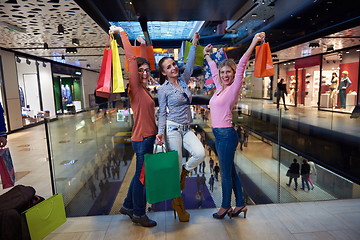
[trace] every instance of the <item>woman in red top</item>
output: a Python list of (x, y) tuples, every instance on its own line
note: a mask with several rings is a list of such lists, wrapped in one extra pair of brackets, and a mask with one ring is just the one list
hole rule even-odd
[[(146, 88), (150, 75), (150, 65), (147, 59), (136, 57), (134, 53), (125, 31), (120, 27), (110, 26), (110, 32), (114, 33), (120, 33), (126, 57), (129, 63), (129, 90), (128, 94), (130, 99), (130, 104), (133, 111), (134, 124), (132, 131), (132, 146), (136, 155), (136, 169), (135, 174), (130, 184), (127, 196), (119, 213), (127, 215), (131, 218), (133, 222), (141, 225), (145, 227), (151, 227), (156, 226), (156, 222), (148, 218), (145, 212), (146, 204), (145, 191), (144, 186), (139, 179), (144, 159), (144, 155), (153, 152), (153, 147), (157, 131), (154, 108), (155, 108), (155, 103), (152, 97)], [(142, 51), (146, 47), (144, 41), (141, 43)]]

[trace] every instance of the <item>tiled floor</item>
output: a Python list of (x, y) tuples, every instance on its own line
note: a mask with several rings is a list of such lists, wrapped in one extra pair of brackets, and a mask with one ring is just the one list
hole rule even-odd
[(293, 239), (305, 240), (312, 239), (341, 239), (358, 240), (360, 235), (360, 200), (355, 199), (351, 200), (342, 200), (300, 203), (276, 204), (249, 206), (248, 215), (246, 219), (239, 217), (231, 219), (227, 217), (222, 220), (213, 219), (211, 215), (216, 209), (190, 210), (191, 218), (189, 223), (181, 223), (174, 219), (171, 212), (163, 212), (149, 213), (150, 217), (158, 222), (158, 226), (151, 228), (145, 228), (133, 224), (125, 215), (117, 215), (88, 217), (68, 218), (66, 223), (61, 226), (51, 234), (44, 239), (49, 240), (62, 240), (77, 239), (85, 240), (137, 239), (167, 239), (214, 239), (218, 240), (225, 239), (272, 239), (277, 240), (282, 239), (286, 240)]

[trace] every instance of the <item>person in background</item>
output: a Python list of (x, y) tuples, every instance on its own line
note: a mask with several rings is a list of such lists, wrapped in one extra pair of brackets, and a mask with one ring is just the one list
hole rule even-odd
[(210, 191), (213, 192), (214, 184), (215, 181), (214, 176), (212, 173), (211, 176), (209, 180), (209, 183)]
[(286, 107), (285, 100), (285, 93), (287, 96), (287, 90), (285, 81), (282, 77), (279, 82), (277, 84), (277, 109), (279, 109), (279, 105), (280, 99), (281, 98), (283, 99), (284, 109), (287, 110), (289, 109)]
[(309, 165), (307, 160), (305, 159), (304, 158), (303, 163), (301, 166), (301, 171), (302, 183), (302, 187), (301, 189), (305, 191), (305, 185), (304, 187), (305, 183), (308, 189), (308, 191), (310, 190), (309, 181), (308, 182), (310, 171), (310, 165)]
[(295, 186), (294, 190), (297, 190), (298, 185), (297, 181), (297, 177), (298, 179), (300, 175), (300, 166), (298, 162), (297, 164), (297, 159), (294, 158), (293, 161), (294, 162), (290, 165), (288, 174), (287, 174), (289, 178), (289, 182), (290, 183), (286, 184), (289, 188), (291, 185), (292, 179), (294, 179)]
[(216, 163), (213, 169), (215, 176), (216, 181), (220, 181), (218, 179), (219, 171), (220, 173), (220, 168), (218, 164), (219, 163)]
[[(204, 48), (204, 56), (210, 67), (211, 73), (216, 87), (216, 91), (210, 100), (210, 111), (212, 122), (212, 128), (215, 139), (216, 149), (221, 168), (220, 167), (222, 182), (222, 202), (221, 207), (218, 212), (213, 214), (214, 218), (220, 219), (224, 218), (227, 213), (230, 217), (237, 216), (242, 212), (246, 218), (247, 209), (244, 200), (240, 179), (236, 172), (234, 161), (234, 157), (238, 141), (238, 136), (232, 124), (232, 110), (238, 98), (243, 81), (246, 64), (257, 43), (265, 38), (265, 32), (256, 33), (249, 47), (241, 58), (238, 65), (231, 59), (227, 59), (221, 62), (218, 68), (215, 62), (210, 57), (210, 52), (212, 48), (211, 43)], [(234, 191), (236, 202), (236, 206), (233, 213), (231, 205), (231, 197), (232, 191)]]
[(209, 160), (210, 169), (210, 173), (213, 173), (214, 161), (211, 156)]
[(240, 149), (242, 152), (243, 148), (243, 145), (245, 141), (245, 129), (241, 126), (239, 125), (237, 128), (237, 132), (240, 145)]
[[(202, 162), (205, 158), (205, 150), (202, 143), (197, 137), (190, 127), (192, 120), (190, 105), (192, 96), (188, 85), (194, 66), (196, 46), (201, 36), (196, 32), (193, 37), (192, 43), (189, 52), (187, 61), (184, 72), (179, 78), (179, 69), (177, 64), (171, 57), (164, 57), (158, 62), (160, 77), (160, 86), (158, 90), (159, 111), (158, 112), (158, 133), (156, 136), (156, 141), (158, 145), (164, 144), (166, 139), (168, 149), (172, 151), (174, 150), (178, 152), (180, 183), (180, 188), (184, 190), (186, 176)], [(190, 220), (190, 215), (185, 209), (182, 197), (178, 197), (172, 200), (172, 207), (177, 213), (181, 222), (186, 222)], [(184, 148), (189, 152), (191, 156), (183, 167), (182, 156), (182, 148)]]
[(308, 161), (308, 163), (310, 166), (310, 172), (308, 180), (311, 186), (311, 190), (314, 190), (314, 186), (313, 182), (311, 178), (312, 175), (317, 175), (316, 166), (315, 168), (315, 163), (311, 161)]
[(4, 115), (4, 110), (1, 103), (0, 104), (0, 147), (2, 148), (6, 146), (7, 144), (7, 133), (5, 120)]
[[(155, 119), (155, 103), (147, 89), (147, 84), (150, 77), (150, 64), (146, 59), (135, 56), (127, 35), (125, 31), (120, 27), (111, 26), (109, 31), (115, 34), (120, 33), (126, 57), (129, 63), (129, 88), (128, 93), (130, 100), (130, 104), (133, 111), (134, 124), (132, 130), (132, 146), (136, 155), (136, 170), (129, 187), (128, 192), (122, 207), (119, 211), (121, 214), (128, 215), (133, 222), (145, 227), (152, 227), (157, 225), (156, 221), (149, 219), (145, 212), (146, 204), (146, 200), (144, 186), (139, 179), (144, 160), (144, 155), (153, 153), (153, 147), (157, 130)], [(145, 48), (145, 41), (141, 42), (141, 47)]]

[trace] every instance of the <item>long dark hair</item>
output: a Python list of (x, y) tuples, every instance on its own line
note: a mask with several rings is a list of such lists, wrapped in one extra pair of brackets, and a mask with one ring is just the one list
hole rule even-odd
[(335, 72), (333, 72), (332, 75), (332, 79), (330, 80), (333, 80), (336, 76), (337, 78), (337, 73)]
[(148, 64), (150, 68), (150, 64), (148, 60), (144, 58), (141, 57), (137, 57), (136, 59), (138, 68), (144, 64)]
[(166, 80), (166, 76), (165, 76), (162, 74), (163, 70), (163, 63), (165, 60), (170, 58), (174, 60), (172, 57), (164, 57), (162, 58), (161, 58), (158, 64), (159, 78), (159, 83), (162, 85), (165, 81)]

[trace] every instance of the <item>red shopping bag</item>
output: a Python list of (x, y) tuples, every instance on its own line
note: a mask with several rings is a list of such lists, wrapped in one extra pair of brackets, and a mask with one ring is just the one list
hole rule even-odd
[(7, 148), (4, 148), (0, 149), (0, 172), (2, 184), (4, 189), (11, 187), (13, 187), (15, 183), (15, 173), (12, 160), (9, 149)]
[(109, 98), (111, 90), (112, 62), (112, 50), (108, 47), (110, 35), (109, 37), (106, 46), (104, 50), (102, 62), (96, 88), (96, 96), (107, 98)]
[(145, 167), (143, 163), (142, 167), (139, 179), (142, 184), (144, 185), (145, 183)]
[(272, 55), (270, 49), (269, 43), (264, 43), (259, 46), (256, 46), (255, 61), (254, 72), (254, 76), (257, 77), (266, 77), (273, 76), (274, 74), (274, 68), (272, 60)]

